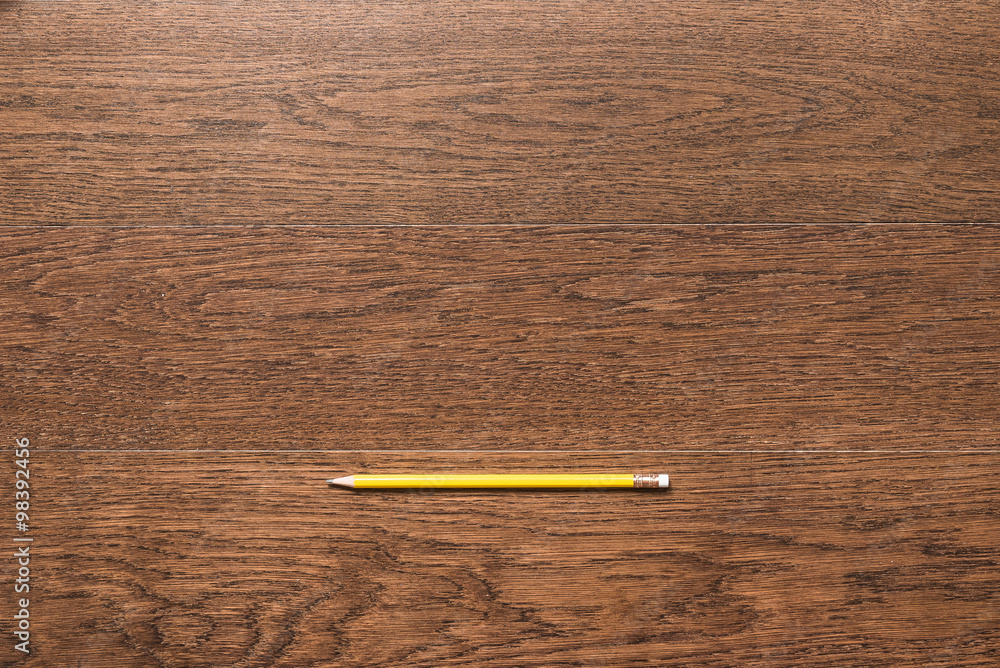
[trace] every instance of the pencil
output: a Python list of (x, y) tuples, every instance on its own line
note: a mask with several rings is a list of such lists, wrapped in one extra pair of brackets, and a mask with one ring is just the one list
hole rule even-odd
[(581, 474), (558, 473), (554, 474), (431, 474), (381, 475), (352, 475), (326, 480), (329, 484), (358, 489), (423, 488), (665, 488), (669, 486), (669, 477), (666, 473), (651, 474), (615, 473)]

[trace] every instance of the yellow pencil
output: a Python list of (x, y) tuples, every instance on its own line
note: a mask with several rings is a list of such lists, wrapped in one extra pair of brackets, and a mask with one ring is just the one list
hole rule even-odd
[(353, 475), (327, 480), (329, 484), (358, 489), (417, 488), (665, 488), (669, 486), (669, 477), (666, 473), (651, 474), (616, 473), (584, 474), (558, 473), (554, 474), (429, 474), (381, 475)]

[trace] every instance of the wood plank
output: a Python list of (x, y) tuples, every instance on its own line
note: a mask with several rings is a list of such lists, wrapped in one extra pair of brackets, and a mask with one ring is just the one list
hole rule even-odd
[(742, 228), (678, 228), (481, 230), (350, 229), (174, 230), (21, 230), (4, 232), (0, 296), (4, 426), (29, 430), (55, 447), (269, 449), (575, 449), (580, 450), (959, 449), (994, 448), (1000, 407), (1000, 228), (958, 226)]
[[(31, 562), (32, 653), (17, 666), (590, 666), (701, 665), (987, 666), (996, 664), (1000, 635), (1000, 549), (996, 543), (999, 462), (994, 454), (655, 454), (380, 453), (56, 452), (42, 439), (31, 442), (31, 504)], [(675, 486), (663, 492), (476, 491), (355, 492), (328, 488), (322, 480), (339, 470), (542, 470), (568, 466), (589, 470), (670, 470)], [(10, 637), (0, 645), (0, 661), (16, 661)], [(13, 480), (13, 455), (0, 459), (3, 480)], [(10, 563), (10, 523), (3, 526)]]
[(421, 0), (355, 3), (296, 0), (226, 4), (179, 0), (139, 4), (105, 0), (0, 3), (0, 223), (127, 225), (282, 224), (675, 223), (696, 221), (993, 221), (1000, 198), (998, 152), (1000, 21), (994, 3), (979, 0), (866, 2), (695, 0), (633, 3)]
[[(14, 504), (14, 438), (31, 438), (29, 530), (18, 533), (12, 511), (0, 530), (9, 574), (17, 571), (15, 538), (31, 537), (31, 656), (14, 650), (15, 593), (7, 592), (0, 663), (27, 666), (730, 666), (993, 666), (998, 646), (997, 445), (1000, 228), (993, 226), (880, 226), (789, 227), (290, 228), (240, 229), (5, 229), (0, 237), (0, 437), (7, 444), (0, 471)], [(326, 477), (356, 471), (406, 472), (431, 467), (440, 470), (667, 470), (674, 487), (665, 492), (416, 492), (360, 494), (326, 487)]]

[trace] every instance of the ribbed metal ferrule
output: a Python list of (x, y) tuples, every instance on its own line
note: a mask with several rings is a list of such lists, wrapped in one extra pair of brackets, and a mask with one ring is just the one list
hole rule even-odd
[(659, 487), (659, 474), (634, 474), (633, 485), (636, 488), (655, 488)]

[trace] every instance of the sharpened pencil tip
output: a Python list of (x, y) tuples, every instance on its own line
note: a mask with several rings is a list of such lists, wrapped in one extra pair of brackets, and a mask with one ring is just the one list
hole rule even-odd
[(353, 475), (332, 479), (328, 479), (327, 482), (329, 484), (336, 485), (344, 487), (354, 488), (355, 486), (354, 476)]

